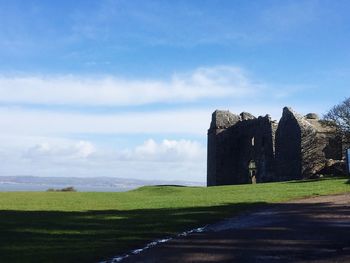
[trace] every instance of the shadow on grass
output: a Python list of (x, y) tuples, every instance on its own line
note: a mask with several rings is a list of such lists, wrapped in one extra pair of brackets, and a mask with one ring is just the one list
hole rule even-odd
[(288, 181), (283, 183), (290, 184), (300, 184), (313, 182), (320, 181), (328, 180), (341, 179), (346, 179), (349, 177), (345, 176), (337, 176), (335, 177), (331, 176), (327, 176), (329, 177), (315, 178), (309, 179), (305, 179), (294, 181)]
[(295, 181), (284, 182), (287, 184), (300, 184), (313, 182), (318, 181), (324, 180), (326, 179), (319, 178), (315, 179), (306, 179)]
[(204, 225), (232, 215), (241, 211), (264, 204), (260, 202), (254, 203), (242, 203), (217, 206), (168, 209), (144, 209), (124, 211), (112, 210), (77, 212), (45, 211), (20, 211), (4, 210), (0, 211), (0, 262), (47, 262), (95, 262), (124, 252), (129, 249), (142, 246), (150, 240), (170, 236), (180, 232)]
[(142, 254), (125, 259), (125, 263), (134, 262), (172, 263), (183, 262), (195, 262), (200, 263), (209, 262), (247, 262), (251, 263), (258, 262), (350, 262), (350, 237), (349, 233), (350, 221), (350, 213), (349, 206), (342, 203), (336, 204), (326, 202), (322, 203), (288, 203), (276, 204), (270, 209), (236, 218), (236, 226), (227, 231), (192, 234), (190, 238), (181, 238), (165, 244), (160, 248), (151, 249)]
[(156, 187), (181, 187), (179, 188), (188, 187), (183, 185), (169, 184), (162, 184), (158, 185), (148, 186), (149, 188)]

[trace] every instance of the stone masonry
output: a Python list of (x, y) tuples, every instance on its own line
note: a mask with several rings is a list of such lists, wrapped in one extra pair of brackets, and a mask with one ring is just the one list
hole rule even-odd
[(226, 111), (216, 110), (212, 115), (212, 119), (208, 133), (207, 186), (253, 183), (292, 180), (312, 177), (318, 173), (326, 171), (327, 164), (335, 160), (343, 160), (341, 140), (332, 128), (322, 123), (316, 114), (312, 113), (302, 116), (296, 113), (290, 108), (285, 107), (279, 123), (272, 121), (269, 115), (256, 117), (249, 113), (243, 112), (239, 115)]

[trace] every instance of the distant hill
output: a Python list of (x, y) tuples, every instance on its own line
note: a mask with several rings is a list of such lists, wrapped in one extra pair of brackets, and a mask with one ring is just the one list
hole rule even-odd
[(175, 185), (198, 186), (202, 186), (206, 184), (203, 182), (171, 181), (153, 180), (144, 180), (123, 178), (105, 177), (88, 177), (90, 178), (82, 177), (47, 177), (25, 176), (0, 176), (0, 191), (44, 191), (50, 188), (60, 188), (72, 186), (79, 191), (97, 191), (101, 192), (114, 191), (126, 191), (146, 185)]

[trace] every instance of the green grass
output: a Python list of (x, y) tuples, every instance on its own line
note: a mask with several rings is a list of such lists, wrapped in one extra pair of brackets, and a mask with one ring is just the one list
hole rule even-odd
[(35, 192), (0, 192), (0, 262), (96, 262), (145, 244), (149, 240), (170, 235), (219, 220), (255, 206), (309, 196), (350, 192), (350, 186), (345, 178), (310, 181), (274, 183), (250, 185), (227, 186), (206, 188), (202, 187), (185, 187), (165, 186), (143, 187), (132, 191), (121, 193)]

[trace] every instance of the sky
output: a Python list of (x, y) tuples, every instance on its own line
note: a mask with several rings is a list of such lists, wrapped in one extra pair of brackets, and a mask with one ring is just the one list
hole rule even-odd
[(206, 181), (206, 135), (213, 111), (217, 109), (229, 110), (234, 113), (250, 112), (257, 116), (268, 114), (278, 121), (285, 105), (302, 114), (315, 112), (321, 115), (350, 95), (350, 2), (345, 0), (244, 1), (234, 0), (94, 0), (59, 1), (39, 0), (0, 0), (0, 176), (18, 175), (80, 177), (92, 177), (105, 176), (154, 180)]

